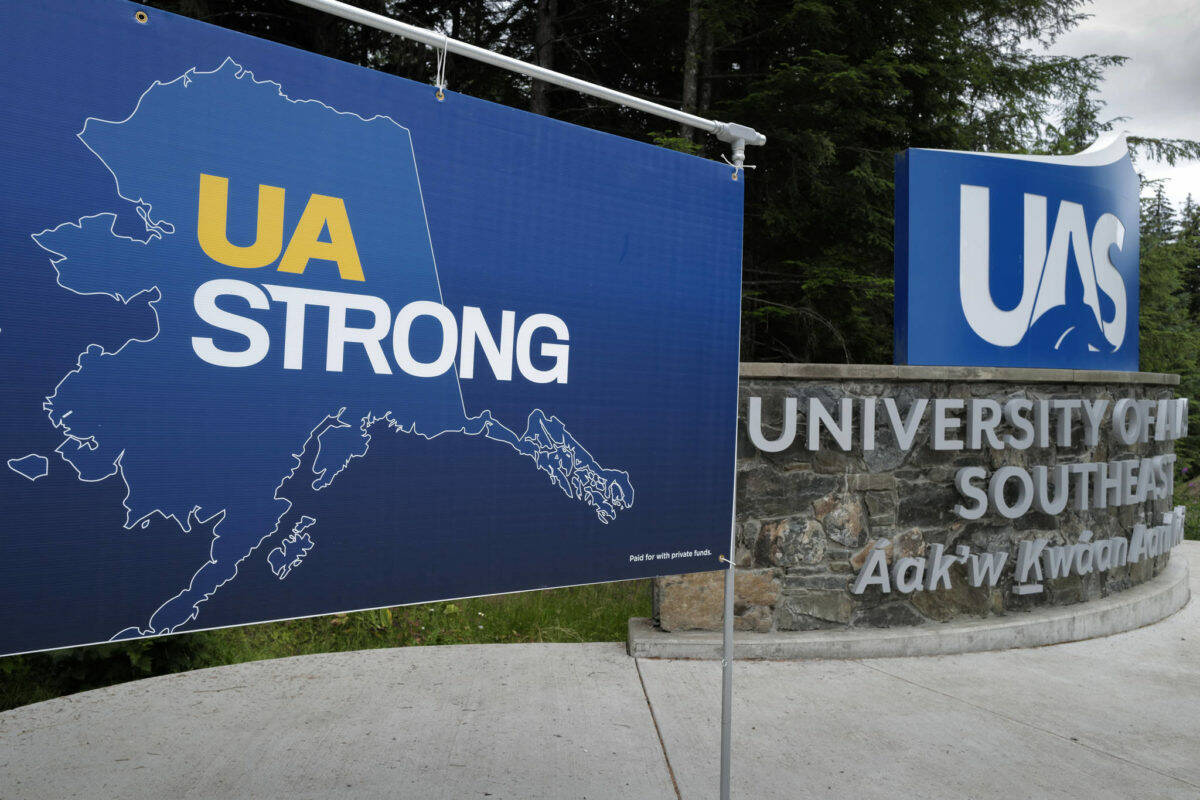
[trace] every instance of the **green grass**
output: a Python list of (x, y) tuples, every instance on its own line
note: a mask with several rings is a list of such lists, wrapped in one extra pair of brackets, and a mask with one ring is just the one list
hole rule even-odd
[(625, 639), (628, 617), (651, 615), (650, 580), (638, 580), (379, 610), (176, 635), (134, 642), (72, 649), (0, 659), (0, 710), (129, 680), (199, 668), (305, 654), (404, 646), (493, 643), (620, 641)]
[(1191, 540), (1200, 540), (1200, 480), (1194, 480), (1186, 484), (1181, 485), (1177, 484), (1175, 495), (1175, 503), (1184, 505), (1186, 509), (1185, 516), (1185, 538)]

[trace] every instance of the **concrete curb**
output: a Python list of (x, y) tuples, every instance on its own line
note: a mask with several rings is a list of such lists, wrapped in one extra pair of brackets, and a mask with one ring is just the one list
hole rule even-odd
[[(1190, 596), (1188, 565), (1183, 557), (1173, 557), (1160, 576), (1114, 595), (1081, 604), (1016, 612), (1003, 617), (910, 627), (765, 633), (743, 632), (735, 633), (735, 657), (739, 659), (853, 659), (940, 655), (1043, 646), (1107, 636), (1155, 623), (1177, 612), (1188, 603)], [(720, 660), (722, 643), (720, 631), (662, 632), (647, 618), (629, 619), (627, 653), (635, 658)]]

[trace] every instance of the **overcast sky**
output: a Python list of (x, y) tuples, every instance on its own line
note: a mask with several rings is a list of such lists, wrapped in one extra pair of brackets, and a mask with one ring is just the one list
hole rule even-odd
[[(1049, 52), (1074, 55), (1109, 54), (1129, 56), (1125, 65), (1108, 70), (1099, 97), (1107, 103), (1102, 118), (1125, 116), (1130, 119), (1117, 125), (1134, 135), (1200, 139), (1200, 0), (1097, 0), (1084, 9), (1093, 16), (1059, 39)], [(1142, 160), (1136, 164), (1147, 178), (1166, 178), (1165, 188), (1177, 208), (1189, 192), (1200, 203), (1200, 162), (1186, 162), (1174, 167)]]

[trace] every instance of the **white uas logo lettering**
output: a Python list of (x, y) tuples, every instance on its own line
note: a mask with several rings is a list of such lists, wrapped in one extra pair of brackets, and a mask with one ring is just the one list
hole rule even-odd
[[(1052, 236), (1047, 247), (1047, 197), (1024, 193), (1024, 247), (1022, 291), (1018, 305), (1006, 311), (995, 305), (990, 292), (989, 238), (990, 230), (989, 188), (965, 184), (960, 185), (960, 251), (959, 280), (961, 307), (972, 330), (987, 342), (1000, 347), (1011, 347), (1021, 342), (1032, 327), (1049, 312), (1067, 307), (1068, 254), (1072, 251), (1083, 289), (1082, 303), (1092, 311), (1083, 318), (1061, 314), (1049, 316), (1042, 327), (1053, 326), (1053, 349), (1058, 350), (1070, 333), (1082, 324), (1093, 333), (1100, 333), (1115, 353), (1124, 340), (1127, 320), (1127, 301), (1124, 280), (1110, 259), (1110, 247), (1124, 248), (1125, 228), (1117, 217), (1108, 212), (1098, 219), (1089, 238), (1082, 204), (1066, 201), (1060, 202)], [(1101, 337), (1080, 332), (1089, 352), (1100, 352)], [(1105, 319), (1101, 307), (1100, 292), (1113, 303), (1112, 319)], [(1086, 316), (1094, 317), (1094, 327)]]

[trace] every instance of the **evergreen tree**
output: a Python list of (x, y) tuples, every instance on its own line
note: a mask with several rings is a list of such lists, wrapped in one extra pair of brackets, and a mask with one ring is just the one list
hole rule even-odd
[[(1147, 371), (1177, 373), (1181, 375), (1180, 396), (1200, 398), (1200, 319), (1191, 311), (1198, 298), (1187, 286), (1188, 279), (1194, 276), (1200, 261), (1200, 239), (1195, 234), (1195, 206), (1189, 202), (1185, 207), (1183, 219), (1192, 228), (1185, 233), (1186, 226), (1176, 215), (1160, 183), (1152, 196), (1143, 199), (1140, 227), (1140, 338), (1141, 368)], [(1200, 404), (1194, 401), (1190, 406), (1189, 437), (1177, 443), (1178, 469), (1194, 475), (1200, 460)]]
[(1194, 319), (1200, 319), (1200, 208), (1189, 193), (1180, 215), (1178, 236), (1188, 255), (1184, 265), (1183, 284), (1189, 298), (1189, 314)]

